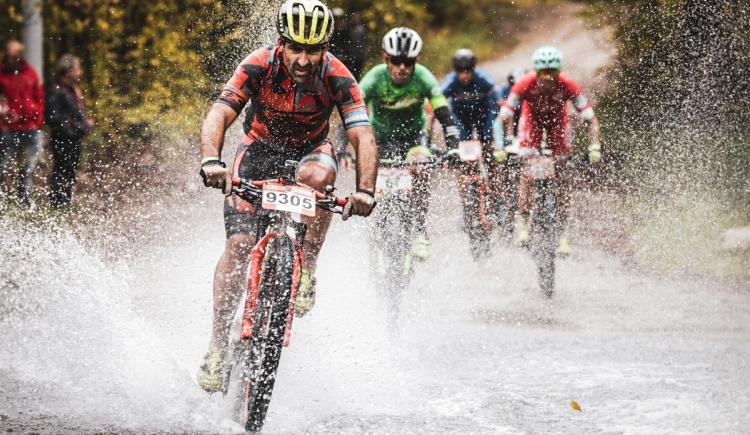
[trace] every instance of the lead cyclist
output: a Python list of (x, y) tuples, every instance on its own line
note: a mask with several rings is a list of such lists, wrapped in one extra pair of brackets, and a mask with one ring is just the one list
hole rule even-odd
[[(345, 126), (347, 136), (357, 155), (356, 192), (350, 195), (343, 213), (344, 220), (353, 215), (369, 216), (374, 206), (374, 193), (377, 170), (377, 147), (359, 87), (348, 69), (327, 50), (333, 30), (333, 16), (327, 6), (317, 0), (286, 0), (278, 11), (276, 24), (279, 36), (277, 43), (256, 50), (241, 62), (206, 117), (201, 132), (201, 175), (206, 186), (224, 189), (228, 174), (248, 179), (261, 180), (281, 176), (287, 159), (298, 161), (297, 181), (321, 191), (328, 185), (334, 185), (338, 168), (332, 144), (326, 140), (332, 109), (337, 108)], [(217, 392), (223, 387), (225, 372), (224, 356), (228, 343), (228, 331), (241, 294), (251, 249), (255, 242), (257, 204), (248, 203), (234, 194), (225, 198), (224, 218), (227, 241), (214, 275), (213, 324), (209, 348), (197, 376), (198, 384), (207, 392)], [(304, 257), (295, 309), (296, 315), (303, 315), (311, 309), (315, 301), (315, 268), (331, 219), (330, 212), (320, 210), (314, 218), (303, 217), (308, 226), (304, 246)], [(226, 131), (245, 109), (244, 133), (231, 169), (220, 160)]]

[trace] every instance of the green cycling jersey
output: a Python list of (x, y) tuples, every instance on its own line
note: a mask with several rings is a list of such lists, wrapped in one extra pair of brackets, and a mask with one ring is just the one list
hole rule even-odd
[(433, 110), (443, 107), (447, 107), (447, 102), (434, 75), (424, 66), (416, 63), (413, 75), (409, 81), (401, 85), (395, 85), (384, 63), (371, 69), (363, 78), (360, 83), (360, 87), (364, 95), (365, 102), (370, 110), (371, 122), (377, 141), (381, 142), (385, 139), (400, 139), (411, 138), (426, 130), (425, 99), (429, 99)]

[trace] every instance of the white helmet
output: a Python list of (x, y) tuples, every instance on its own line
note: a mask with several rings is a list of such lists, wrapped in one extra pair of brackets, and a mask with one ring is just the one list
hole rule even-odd
[(549, 69), (560, 70), (562, 65), (562, 53), (557, 49), (551, 46), (542, 46), (535, 51), (532, 57), (534, 68), (537, 71), (545, 69)]
[(382, 48), (385, 53), (391, 56), (403, 56), (409, 58), (415, 58), (420, 54), (423, 44), (422, 39), (415, 30), (405, 27), (394, 28), (387, 32), (382, 41)]

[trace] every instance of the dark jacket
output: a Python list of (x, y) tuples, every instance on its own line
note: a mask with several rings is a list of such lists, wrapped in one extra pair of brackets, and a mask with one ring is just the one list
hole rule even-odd
[(55, 139), (72, 140), (76, 141), (81, 139), (90, 132), (91, 126), (85, 118), (84, 113), (83, 100), (80, 92), (80, 88), (70, 86), (59, 82), (54, 84), (48, 89), (45, 110), (45, 119), (51, 131), (51, 137)]
[(335, 26), (330, 45), (330, 51), (338, 58), (339, 58), (354, 76), (359, 81), (366, 58), (368, 46), (367, 35), (367, 29), (363, 24), (355, 22), (349, 23), (345, 23), (341, 26)]
[(17, 70), (11, 69), (6, 63), (0, 64), (0, 92), (5, 97), (8, 108), (7, 118), (0, 118), (0, 129), (7, 129), (13, 131), (28, 131), (40, 128), (43, 122), (44, 98), (42, 87), (37, 74), (28, 63), (22, 62)]

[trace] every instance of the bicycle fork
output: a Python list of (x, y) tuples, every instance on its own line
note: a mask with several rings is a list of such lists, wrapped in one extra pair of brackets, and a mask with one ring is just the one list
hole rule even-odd
[[(249, 272), (249, 281), (247, 291), (247, 295), (243, 312), (240, 333), (240, 338), (244, 340), (249, 340), (252, 336), (255, 312), (257, 308), (257, 299), (259, 290), (263, 261), (265, 257), (267, 244), (274, 238), (281, 235), (277, 232), (267, 232), (252, 249), (251, 254), (251, 264)], [(301, 274), (301, 267), (303, 263), (304, 257), (301, 245), (298, 240), (294, 240), (293, 274), (292, 279), (292, 285), (289, 303), (288, 313), (284, 335), (284, 346), (288, 347), (290, 341), (291, 335), (292, 324), (294, 316), (294, 306), (299, 286)]]

